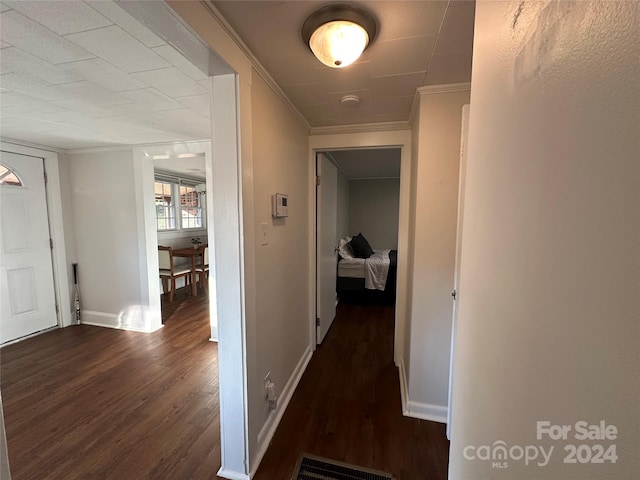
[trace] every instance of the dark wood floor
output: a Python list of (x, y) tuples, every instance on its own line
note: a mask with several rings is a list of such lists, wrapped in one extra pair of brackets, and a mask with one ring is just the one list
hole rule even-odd
[[(215, 479), (220, 465), (217, 365), (217, 344), (209, 342), (208, 305), (206, 294), (192, 299), (178, 294), (173, 303), (163, 305), (164, 328), (150, 335), (88, 326), (71, 327), (46, 334), (0, 349), (1, 383), (13, 480), (86, 479), (164, 480)], [(322, 346), (316, 350), (256, 475), (257, 480), (290, 480), (299, 453), (304, 452), (393, 473), (398, 480), (443, 480), (447, 477), (448, 448), (444, 425), (402, 417), (397, 372), (392, 360), (393, 307), (340, 305), (337, 318)]]
[(316, 351), (294, 395), (257, 473), (256, 480), (289, 480), (299, 455), (303, 452), (391, 473), (399, 480), (445, 480), (447, 476), (449, 443), (446, 439), (444, 424), (403, 417), (401, 411), (398, 372), (393, 362), (393, 306), (378, 306), (339, 305), (338, 315), (323, 344)]
[(0, 351), (1, 381), (12, 480), (79, 479), (212, 479), (220, 466), (219, 413), (217, 370), (217, 344), (209, 341), (208, 296), (186, 297), (179, 292), (174, 302), (163, 307), (164, 328), (152, 334), (137, 333), (83, 325), (50, 332), (4, 348)]

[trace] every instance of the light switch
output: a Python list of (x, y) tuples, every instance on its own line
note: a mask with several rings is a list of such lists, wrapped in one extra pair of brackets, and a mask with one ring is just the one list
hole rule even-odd
[(268, 224), (266, 223), (261, 223), (260, 226), (260, 230), (261, 246), (265, 246), (268, 245)]

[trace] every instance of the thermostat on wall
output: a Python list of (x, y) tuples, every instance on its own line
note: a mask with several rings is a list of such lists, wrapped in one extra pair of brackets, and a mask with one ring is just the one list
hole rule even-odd
[(285, 194), (275, 193), (277, 194), (272, 195), (272, 217), (288, 217), (288, 196)]

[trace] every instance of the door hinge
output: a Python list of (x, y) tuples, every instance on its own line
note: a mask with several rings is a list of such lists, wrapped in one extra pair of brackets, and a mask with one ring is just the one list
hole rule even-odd
[(54, 244), (53, 239), (50, 238), (50, 249), (53, 249), (54, 248)]
[(56, 313), (59, 313), (59, 306), (56, 302), (55, 307)]
[(321, 184), (321, 176), (319, 175), (317, 176), (316, 177), (316, 186), (320, 186)]
[(46, 171), (42, 172), (44, 173), (44, 183), (47, 184), (48, 182), (48, 178), (47, 173)]
[(454, 289), (451, 294), (451, 295), (455, 301), (457, 298), (457, 290)]
[(318, 317), (316, 317), (316, 326), (320, 326), (320, 318)]

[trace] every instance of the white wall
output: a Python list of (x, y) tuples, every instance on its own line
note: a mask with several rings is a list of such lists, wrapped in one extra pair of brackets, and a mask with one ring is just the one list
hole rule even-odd
[(73, 273), (72, 264), (76, 262), (75, 224), (73, 212), (73, 190), (71, 184), (70, 163), (69, 158), (66, 154), (58, 153), (58, 159), (60, 186), (60, 198), (63, 216), (63, 223), (65, 238), (65, 252), (66, 256), (68, 285), (70, 295), (68, 300), (73, 319), (75, 322), (75, 307), (73, 299), (74, 293)]
[(398, 236), (400, 178), (395, 179), (383, 179), (349, 180), (349, 235), (355, 235), (360, 231), (373, 248), (397, 250)]
[(423, 91), (419, 103), (418, 155), (415, 161), (415, 198), (413, 271), (412, 284), (413, 291), (411, 308), (410, 373), (408, 380), (408, 410), (411, 415), (438, 421), (446, 421), (448, 398), (450, 347), (452, 316), (452, 292), (454, 279), (457, 214), (458, 179), (460, 157), (462, 106), (469, 101), (469, 90), (444, 92), (439, 89)]
[[(255, 238), (256, 326), (256, 350), (247, 352), (248, 356), (255, 356), (259, 386), (267, 373), (271, 372), (271, 379), (276, 385), (276, 394), (281, 395), (287, 384), (291, 388), (296, 385), (292, 383), (300, 363), (307, 360), (310, 354), (308, 312), (308, 241), (309, 217), (308, 212), (309, 192), (307, 186), (309, 173), (307, 160), (308, 148), (307, 131), (281, 102), (261, 77), (254, 73), (252, 90), (253, 150), (260, 153), (259, 159), (253, 163), (253, 189), (255, 228), (260, 229), (260, 224), (267, 223), (268, 245), (261, 245), (261, 236)], [(258, 388), (249, 394), (250, 431), (251, 439), (263, 440), (277, 412), (270, 412), (262, 390)], [(272, 218), (271, 196), (277, 192), (288, 194), (288, 217)]]
[(139, 307), (141, 298), (135, 188), (132, 153), (130, 148), (119, 151), (73, 154), (69, 156), (69, 168), (72, 191), (73, 214), (75, 230), (76, 250), (82, 297), (83, 322), (116, 326), (129, 321), (129, 315)]
[[(636, 479), (640, 470), (638, 414), (640, 346), (640, 173), (639, 98), (640, 4), (636, 2), (559, 2), (532, 3), (508, 2), (479, 2), (476, 9), (475, 37), (459, 308), (454, 377), (454, 409), (449, 479), (544, 479), (554, 480)], [(509, 446), (526, 445), (555, 449), (547, 466), (525, 465), (523, 460), (508, 459), (508, 469), (493, 469), (491, 461), (464, 458), (467, 446), (492, 445), (500, 439)], [(617, 445), (617, 463), (564, 463), (566, 444), (584, 445), (589, 456), (595, 443), (605, 446)], [(585, 441), (575, 438), (577, 421), (616, 426), (619, 432), (616, 440)], [(536, 439), (538, 420), (571, 427), (566, 440)]]
[(337, 187), (338, 191), (337, 206), (338, 209), (337, 214), (337, 234), (338, 240), (347, 236), (351, 235), (349, 225), (350, 218), (349, 205), (350, 200), (349, 181), (345, 175), (338, 169), (337, 174), (338, 178)]

